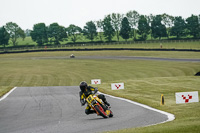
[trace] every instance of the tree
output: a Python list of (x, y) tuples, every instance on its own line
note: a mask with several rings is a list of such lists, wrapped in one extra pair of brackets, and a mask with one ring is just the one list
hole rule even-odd
[(116, 14), (117, 13), (112, 13), (111, 16), (111, 23), (116, 33), (118, 41), (119, 41), (119, 33), (121, 25), (121, 23), (123, 15), (122, 15), (118, 13)]
[(17, 39), (20, 37), (24, 37), (25, 35), (24, 31), (15, 23), (11, 22), (6, 23), (6, 26), (5, 27), (10, 36), (12, 42), (14, 46), (17, 44)]
[(110, 15), (109, 15), (105, 17), (103, 21), (103, 24), (104, 36), (108, 41), (112, 41), (113, 36), (115, 35), (115, 31), (111, 24), (111, 19)]
[(48, 37), (50, 37), (50, 41), (53, 42), (55, 43), (53, 44), (60, 44), (60, 41), (63, 41), (65, 37), (66, 38), (67, 38), (67, 34), (65, 30), (65, 27), (61, 26), (57, 23), (52, 23), (48, 28)]
[(26, 29), (25, 32), (25, 34), (27, 37), (30, 36), (31, 30), (30, 29)]
[(39, 24), (35, 24), (33, 28), (33, 32), (32, 30), (30, 34), (33, 41), (34, 41), (39, 45), (43, 45), (43, 44), (48, 42), (47, 32), (47, 28), (45, 24), (43, 23), (37, 23)]
[(171, 29), (170, 34), (176, 36), (177, 38), (181, 38), (180, 37), (185, 35), (186, 33), (185, 28), (186, 30), (186, 26), (185, 21), (180, 15), (179, 17), (175, 17), (174, 21), (174, 25)]
[(151, 24), (152, 34), (154, 38), (159, 38), (160, 41), (161, 37), (166, 37), (167, 35), (165, 24), (164, 26), (161, 22), (162, 20), (161, 15), (156, 15), (153, 19), (152, 23)]
[[(151, 13), (149, 16), (145, 16), (147, 20), (148, 25), (151, 27), (151, 24), (153, 20), (154, 17)], [(150, 31), (151, 39), (151, 41), (153, 36), (152, 33), (152, 29), (150, 27)]]
[(97, 27), (97, 31), (99, 29), (98, 35), (99, 35), (101, 41), (104, 41), (102, 40), (103, 36), (102, 37), (103, 29), (103, 23), (101, 19), (100, 20), (96, 22)]
[(79, 27), (75, 25), (71, 24), (67, 29), (66, 27), (66, 30), (68, 34), (69, 35), (73, 37), (71, 38), (74, 43), (76, 42), (78, 36), (82, 31), (83, 30)]
[(93, 41), (93, 40), (97, 35), (97, 31), (95, 23), (92, 21), (90, 21), (86, 23), (86, 26), (84, 26), (83, 33), (86, 37), (92, 41)]
[(9, 45), (8, 44), (10, 37), (9, 33), (8, 33), (4, 27), (5, 26), (1, 27), (0, 28), (0, 45), (3, 45), (4, 47), (4, 51), (5, 49), (5, 45)]
[(126, 42), (128, 38), (129, 40), (129, 35), (131, 31), (131, 26), (130, 28), (129, 22), (127, 18), (128, 17), (124, 17), (121, 23), (121, 27), (120, 34), (124, 40), (125, 38)]
[(147, 20), (144, 15), (141, 15), (138, 23), (138, 32), (142, 37), (141, 36), (142, 40), (146, 40), (147, 38), (148, 33), (149, 35), (150, 30), (150, 26), (148, 24)]
[(174, 17), (164, 13), (164, 14), (161, 15), (162, 19), (162, 21), (166, 27), (167, 29), (167, 36), (169, 40), (170, 33), (171, 32), (169, 32), (171, 28), (173, 25)]
[(25, 32), (23, 32), (25, 31), (20, 28), (19, 31), (20, 36), (23, 40), (24, 41), (26, 36)]
[(192, 15), (192, 16), (187, 18), (186, 20), (187, 24), (186, 24), (188, 31), (189, 29), (189, 34), (193, 36), (195, 38), (199, 37), (199, 33), (200, 29), (198, 20), (198, 16)]
[(126, 13), (126, 16), (128, 20), (132, 30), (131, 35), (131, 36), (135, 38), (132, 39), (136, 40), (136, 28), (139, 26), (137, 26), (139, 19), (140, 16), (138, 12), (134, 10), (132, 11), (128, 11), (130, 12)]

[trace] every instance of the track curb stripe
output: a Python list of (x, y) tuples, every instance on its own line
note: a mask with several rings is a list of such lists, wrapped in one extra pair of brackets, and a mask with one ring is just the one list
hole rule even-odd
[(106, 94), (103, 93), (98, 91), (98, 93), (103, 94), (112, 98), (118, 99), (121, 100), (134, 104), (142, 107), (148, 109), (162, 114), (167, 115), (168, 119), (165, 121), (159, 123), (148, 125), (146, 126), (150, 126), (159, 124), (167, 122), (172, 121), (176, 118), (175, 117), (173, 114), (163, 111), (156, 109), (146, 105), (132, 101), (124, 98), (114, 96)]
[(7, 93), (1, 97), (0, 96), (0, 101), (4, 100), (4, 99), (10, 95), (17, 87), (15, 87), (12, 89)]

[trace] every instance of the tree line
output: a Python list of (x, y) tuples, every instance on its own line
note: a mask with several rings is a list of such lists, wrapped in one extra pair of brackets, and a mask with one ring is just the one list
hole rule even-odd
[(17, 39), (20, 37), (24, 39), (29, 34), (34, 42), (35, 41), (38, 45), (51, 44), (59, 44), (64, 40), (70, 38), (75, 44), (79, 37), (80, 36), (84, 36), (88, 39), (92, 41), (98, 37), (101, 42), (105, 38), (108, 42), (112, 41), (113, 37), (116, 36), (118, 41), (119, 41), (120, 36), (126, 40), (131, 38), (136, 41), (137, 40), (147, 40), (147, 37), (150, 36), (152, 40), (155, 39), (162, 39), (162, 37), (167, 37), (169, 40), (171, 36), (175, 36), (178, 40), (182, 37), (192, 36), (194, 38), (200, 38), (200, 16), (195, 15), (191, 15), (191, 16), (185, 19), (180, 16), (175, 17), (167, 14), (155, 15), (149, 14), (151, 15), (140, 15), (137, 11), (133, 10), (126, 13), (127, 14), (114, 13), (107, 15), (102, 19), (98, 21), (91, 21), (87, 22), (83, 29), (80, 27), (72, 24), (67, 27), (62, 26), (57, 23), (53, 23), (47, 26), (43, 23), (34, 24), (33, 29), (24, 31), (15, 23), (11, 22), (6, 23), (6, 25), (0, 28), (0, 45), (7, 45), (10, 39), (14, 46), (17, 45)]

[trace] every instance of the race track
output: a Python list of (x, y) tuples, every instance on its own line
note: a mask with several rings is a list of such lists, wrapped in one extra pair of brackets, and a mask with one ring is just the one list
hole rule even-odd
[[(132, 56), (77, 56), (74, 58), (72, 59), (96, 59), (94, 60), (101, 59), (107, 59), (122, 60), (145, 60), (160, 61), (169, 61), (184, 62), (200, 62), (200, 59), (196, 58), (197, 59), (192, 59), (176, 58), (166, 58), (152, 57), (148, 57)], [(55, 56), (53, 57), (32, 57), (27, 59), (31, 59), (34, 60), (41, 59), (68, 59), (71, 57), (63, 56)], [(12, 58), (15, 59), (22, 59), (20, 58)]]
[(0, 133), (80, 133), (90, 133), (99, 132), (122, 129), (125, 128), (138, 127), (150, 125), (160, 123), (168, 120), (168, 116), (164, 114), (145, 108), (129, 102), (108, 96), (106, 96), (112, 107), (112, 110), (114, 114), (113, 118), (104, 119), (96, 114), (87, 115), (83, 112), (86, 106), (81, 107), (79, 100), (79, 86), (62, 86), (60, 87), (18, 87), (4, 99), (0, 100)]

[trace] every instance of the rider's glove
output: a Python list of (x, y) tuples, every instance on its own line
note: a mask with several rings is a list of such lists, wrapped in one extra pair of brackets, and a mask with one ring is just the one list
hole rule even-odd
[(81, 100), (80, 101), (82, 106), (84, 106), (86, 103), (87, 102), (83, 99)]

